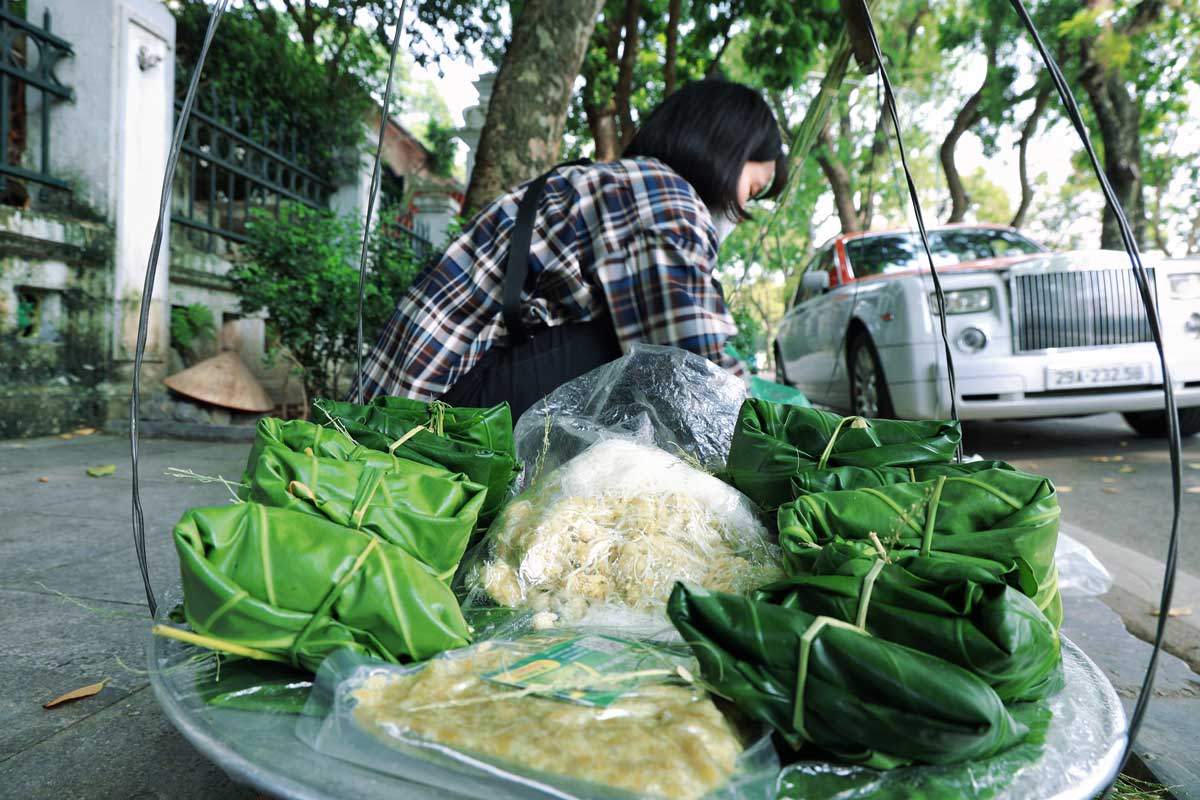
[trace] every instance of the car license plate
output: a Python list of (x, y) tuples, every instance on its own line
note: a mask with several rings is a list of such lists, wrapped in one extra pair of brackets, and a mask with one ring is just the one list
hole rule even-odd
[(1073, 368), (1046, 368), (1046, 390), (1081, 388), (1094, 386), (1144, 384), (1150, 383), (1150, 370), (1147, 364), (1119, 364), (1110, 366)]

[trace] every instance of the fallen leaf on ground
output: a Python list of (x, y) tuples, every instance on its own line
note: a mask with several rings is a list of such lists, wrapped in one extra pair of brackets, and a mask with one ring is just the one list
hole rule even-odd
[(1120, 493), (1120, 489), (1115, 487), (1107, 486), (1103, 488), (1103, 493), (1114, 494)]
[(46, 476), (42, 476), (37, 479), (41, 483), (48, 483), (50, 479)]
[[(1168, 618), (1187, 616), (1192, 615), (1194, 609), (1190, 606), (1183, 607), (1171, 607), (1167, 613)], [(1152, 616), (1160, 616), (1160, 609), (1154, 609), (1150, 612)]]
[(1185, 493), (1194, 494), (1200, 494), (1200, 485), (1195, 487), (1189, 487), (1185, 489)]
[(108, 476), (114, 474), (116, 470), (116, 464), (109, 464), (101, 466), (87, 468), (86, 472), (89, 476), (98, 478)]
[(1191, 469), (1196, 470), (1200, 470), (1200, 463), (1189, 463), (1188, 466)]
[(73, 434), (79, 436), (88, 436), (97, 433), (97, 429), (89, 427), (84, 427), (73, 431)]
[(1089, 459), (1094, 462), (1104, 463), (1119, 462), (1124, 461), (1124, 456), (1118, 455), (1113, 456), (1094, 456)]
[(85, 698), (96, 695), (103, 690), (109, 679), (106, 677), (102, 681), (79, 688), (64, 694), (44, 704), (43, 708), (48, 709), (64, 703)]
[(1101, 482), (1108, 484), (1116, 483), (1118, 479), (1111, 477), (1102, 477)]
[(1073, 486), (1063, 486), (1061, 485), (1056, 487), (1057, 491), (1060, 493), (1069, 493), (1073, 491)]
[(59, 438), (64, 439), (69, 439), (73, 438), (73, 434), (69, 433), (64, 433), (59, 435)]
[(1126, 474), (1133, 473), (1136, 471), (1135, 467), (1128, 465), (1123, 465), (1118, 471), (1119, 473)]

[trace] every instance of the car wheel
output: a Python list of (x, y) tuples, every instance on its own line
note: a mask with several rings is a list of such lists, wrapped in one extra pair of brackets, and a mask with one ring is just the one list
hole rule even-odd
[(773, 345), (775, 372), (775, 378), (776, 382), (786, 385), (791, 385), (787, 377), (784, 363), (778, 341)]
[(875, 347), (867, 335), (860, 334), (851, 342), (849, 359), (850, 377), (850, 397), (852, 414), (868, 418), (890, 418), (894, 416), (894, 411), (886, 382)]
[[(1168, 436), (1167, 416), (1165, 411), (1126, 412), (1122, 414), (1126, 422), (1141, 436), (1156, 438), (1162, 438)], [(1189, 437), (1200, 432), (1200, 407), (1179, 409), (1178, 415), (1181, 437)]]

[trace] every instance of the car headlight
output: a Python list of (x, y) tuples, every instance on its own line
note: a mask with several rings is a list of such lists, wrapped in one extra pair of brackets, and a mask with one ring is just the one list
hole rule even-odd
[[(990, 310), (993, 306), (993, 297), (992, 290), (988, 288), (979, 288), (944, 292), (946, 314), (960, 314), (984, 312)], [(938, 301), (936, 293), (929, 293), (929, 308), (934, 315), (938, 315)]]
[(1200, 272), (1192, 273), (1173, 274), (1169, 276), (1172, 297), (1176, 299), (1200, 299)]

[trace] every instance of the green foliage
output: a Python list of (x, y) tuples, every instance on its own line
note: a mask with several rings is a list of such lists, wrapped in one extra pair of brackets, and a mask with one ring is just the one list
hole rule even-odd
[[(370, 32), (352, 25), (338, 38), (338, 6), (348, 3), (330, 3), (334, 10), (324, 12), (324, 27), (318, 27), (310, 44), (289, 16), (262, 2), (250, 2), (230, 8), (223, 18), (204, 66), (198, 105), (228, 123), (236, 112), (243, 128), (286, 150), (291, 142), (276, 141), (279, 125), (300, 133), (297, 158), (308, 169), (331, 178), (344, 176), (357, 168), (358, 152), (364, 141), (363, 123), (374, 104), (371, 95), (386, 67), (385, 54)], [(182, 95), (198, 57), (211, 12), (202, 0), (172, 0), (170, 6), (176, 18), (178, 66), (176, 73), (177, 92)], [(213, 110), (211, 100), (213, 92), (220, 98), (220, 107)], [(264, 134), (263, 125), (273, 126)]]
[(430, 169), (434, 174), (444, 177), (451, 177), (454, 172), (458, 133), (454, 125), (443, 123), (435, 118), (431, 118), (425, 128), (424, 143), (431, 153)]
[(765, 348), (765, 337), (762, 325), (758, 318), (747, 307), (740, 305), (731, 305), (730, 311), (738, 330), (737, 334), (727, 340), (727, 346), (734, 349), (738, 357), (744, 360), (752, 361), (756, 353)]
[[(241, 313), (250, 314), (266, 311), (279, 345), (288, 349), (303, 367), (302, 379), (309, 396), (337, 397), (344, 370), (354, 370), (359, 276), (358, 265), (362, 231), (357, 219), (295, 205), (286, 207), (278, 219), (264, 211), (256, 211), (248, 227), (251, 238), (245, 247), (246, 263), (235, 266), (228, 275), (241, 299)], [(380, 225), (371, 234), (363, 310), (364, 345), (368, 347), (421, 267), (406, 244), (391, 238), (386, 227)]]
[(184, 306), (171, 308), (170, 327), (171, 344), (184, 355), (192, 359), (198, 356), (201, 345), (206, 342), (211, 342), (216, 337), (216, 326), (214, 316), (210, 308), (202, 304), (194, 303)]

